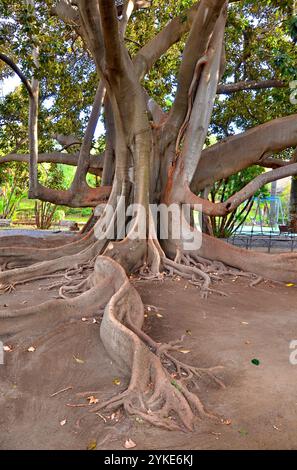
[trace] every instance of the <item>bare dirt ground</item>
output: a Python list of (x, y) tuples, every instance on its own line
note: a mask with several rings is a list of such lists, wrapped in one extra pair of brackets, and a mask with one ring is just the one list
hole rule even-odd
[[(99, 449), (122, 449), (126, 439), (131, 438), (137, 445), (137, 449), (297, 449), (297, 367), (290, 364), (289, 360), (291, 340), (297, 339), (297, 288), (267, 282), (251, 288), (245, 279), (229, 280), (220, 283), (218, 288), (229, 294), (228, 298), (213, 294), (206, 300), (201, 299), (199, 291), (195, 287), (176, 280), (135, 282), (145, 304), (158, 307), (158, 312), (148, 308), (145, 329), (154, 339), (164, 342), (186, 335), (183, 352), (175, 353), (184, 361), (202, 367), (221, 365), (225, 368), (217, 373), (227, 386), (224, 390), (210, 380), (202, 379), (198, 392), (207, 408), (220, 416), (222, 420), (197, 420), (195, 432), (170, 432), (154, 428), (138, 420), (104, 412), (100, 415), (89, 412), (95, 405), (88, 405), (88, 399), (77, 396), (78, 392), (88, 391), (100, 401), (104, 397), (113, 395), (124, 389), (127, 383), (120, 370), (111, 361), (101, 343), (99, 335), (100, 312), (93, 312), (99, 322), (76, 320), (59, 326), (43, 335), (39, 333), (19, 339), (1, 338), (13, 351), (5, 353), (5, 364), (0, 366), (0, 449), (85, 449), (89, 446)], [(43, 290), (52, 280), (18, 286), (14, 293), (0, 296), (0, 309), (20, 305), (35, 304), (57, 295), (56, 291)], [(73, 387), (55, 396), (50, 395), (69, 387)], [(258, 366), (251, 363), (252, 358), (261, 361)], [(36, 351), (27, 351), (32, 345)]]

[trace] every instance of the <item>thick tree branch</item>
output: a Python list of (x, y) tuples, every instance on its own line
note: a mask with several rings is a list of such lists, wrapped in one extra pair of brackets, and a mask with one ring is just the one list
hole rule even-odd
[(63, 190), (59, 190), (45, 187), (39, 184), (38, 185), (35, 197), (40, 200), (50, 202), (54, 204), (61, 205), (65, 205), (69, 207), (95, 207), (102, 202), (107, 201), (112, 189), (110, 186), (102, 186), (98, 188), (85, 188), (81, 191)]
[(266, 159), (274, 154), (283, 150), (297, 145), (297, 114), (282, 118), (276, 119), (251, 129), (241, 134), (235, 135), (224, 140), (202, 151), (201, 157), (191, 185), (191, 190), (196, 193), (208, 186), (212, 186), (217, 180), (223, 179), (238, 172), (250, 166)]
[(287, 86), (287, 83), (283, 81), (275, 79), (265, 80), (257, 81), (258, 80), (251, 81), (243, 81), (235, 83), (229, 84), (220, 84), (217, 89), (217, 94), (222, 94), (229, 95), (239, 91), (248, 90), (254, 90), (274, 88), (283, 88)]
[[(199, 1), (197, 3), (177, 17), (173, 18), (160, 32), (138, 51), (133, 60), (137, 76), (141, 79), (146, 75), (160, 57), (165, 53), (189, 31), (192, 25), (199, 6)], [(228, 3), (233, 3), (241, 0), (232, 0)]]
[(217, 20), (225, 3), (225, 0), (201, 0), (190, 31), (189, 37), (184, 50), (182, 63), (180, 69), (178, 79), (178, 85), (175, 100), (167, 124), (167, 128), (174, 128), (177, 133), (185, 118), (188, 105), (188, 93), (195, 73), (198, 81), (201, 72), (201, 68), (195, 66), (200, 62), (202, 67), (203, 63), (202, 59), (205, 57), (214, 28)]
[(170, 21), (161, 31), (142, 48), (138, 52), (134, 58), (133, 61), (137, 76), (142, 79), (148, 71), (152, 68), (155, 62), (174, 44), (179, 41), (184, 34), (189, 31), (195, 17), (195, 15), (198, 9), (198, 3), (197, 3), (184, 13)]
[(88, 47), (91, 52), (95, 62), (98, 71), (102, 71), (104, 67), (104, 47), (101, 26), (100, 12), (99, 9), (98, 0), (80, 0), (79, 5), (78, 3), (79, 8), (80, 20), (82, 28), (84, 38)]
[(72, 185), (72, 189), (74, 190), (79, 187), (86, 184), (86, 175), (88, 171), (90, 164), (90, 153), (92, 145), (92, 142), (97, 125), (98, 121), (100, 117), (102, 105), (105, 94), (105, 88), (102, 80), (97, 89), (91, 113), (80, 151), (77, 165), (77, 169), (75, 175)]
[(115, 4), (114, 0), (98, 0), (99, 4), (103, 38), (104, 42), (105, 50), (105, 57), (106, 67), (109, 72), (111, 78), (115, 72), (117, 74), (123, 71), (123, 64), (122, 51), (120, 39), (119, 28), (119, 23), (117, 19), (117, 13)]
[(11, 58), (4, 54), (0, 52), (0, 60), (1, 60), (7, 64), (18, 76), (26, 88), (30, 97), (32, 98), (33, 96), (32, 88), (29, 82), (18, 66), (17, 66)]
[(291, 160), (284, 160), (277, 158), (270, 158), (272, 157), (257, 161), (255, 164), (262, 167), (267, 168), (276, 169), (280, 167), (286, 166), (294, 162)]
[(243, 188), (224, 202), (220, 203), (215, 203), (197, 196), (190, 191), (188, 187), (185, 188), (185, 196), (183, 202), (187, 204), (195, 205), (201, 204), (203, 213), (210, 216), (224, 216), (233, 211), (242, 203), (252, 196), (263, 186), (271, 182), (297, 174), (297, 162), (280, 168), (263, 173), (255, 178)]
[[(63, 164), (73, 166), (77, 166), (78, 162), (79, 153), (75, 153), (71, 154), (67, 153), (54, 152), (52, 153), (40, 153), (38, 156), (38, 163), (50, 163)], [(90, 166), (87, 172), (97, 175), (101, 174), (104, 162), (104, 154), (99, 155), (90, 155)], [(0, 164), (14, 162), (20, 162), (29, 163), (30, 155), (26, 154), (14, 154), (12, 153), (0, 158)]]
[[(226, 11), (223, 11), (217, 21), (206, 56), (206, 63), (202, 71), (193, 105), (188, 105), (189, 122), (185, 124), (187, 128), (181, 154), (178, 158), (179, 181), (182, 174), (182, 179), (190, 184), (198, 164), (207, 133), (215, 99), (220, 68), (224, 34), (226, 19)], [(178, 147), (175, 151), (179, 152)]]
[(67, 24), (71, 25), (75, 27), (79, 27), (80, 23), (80, 18), (78, 10), (72, 7), (68, 0), (59, 0), (56, 5), (52, 7), (51, 12), (52, 14), (57, 16), (58, 17)]

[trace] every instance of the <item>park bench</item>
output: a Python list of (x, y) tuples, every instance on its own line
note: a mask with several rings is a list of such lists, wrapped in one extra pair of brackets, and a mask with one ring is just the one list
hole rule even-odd
[(287, 234), (291, 233), (291, 228), (287, 225), (279, 225), (279, 230), (280, 234)]
[(9, 227), (11, 223), (11, 219), (0, 219), (0, 227)]

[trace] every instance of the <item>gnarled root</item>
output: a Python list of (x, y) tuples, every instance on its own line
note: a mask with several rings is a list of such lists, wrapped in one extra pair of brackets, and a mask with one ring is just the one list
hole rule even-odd
[(59, 323), (88, 314), (95, 314), (100, 306), (106, 305), (100, 329), (100, 335), (105, 348), (113, 359), (131, 378), (129, 386), (125, 392), (100, 404), (100, 409), (105, 407), (112, 408), (122, 406), (129, 415), (136, 415), (150, 423), (168, 429), (193, 429), (195, 415), (213, 417), (204, 407), (197, 395), (188, 387), (193, 378), (201, 375), (202, 370), (187, 366), (170, 356), (169, 352), (175, 349), (176, 344), (161, 345), (156, 343), (141, 330), (144, 319), (144, 308), (138, 293), (130, 283), (123, 268), (116, 261), (104, 256), (97, 256), (92, 274), (78, 285), (71, 288), (67, 293), (72, 294), (85, 288), (89, 289), (76, 297), (66, 297), (64, 288), (64, 299), (54, 299), (34, 307), (28, 307), (17, 310), (7, 310), (1, 311), (0, 335), (22, 332), (36, 327), (36, 316), (38, 316), (38, 330), (49, 325), (52, 327)]
[[(101, 403), (99, 409), (106, 407), (115, 408), (122, 405), (128, 414), (137, 415), (152, 424), (169, 429), (176, 429), (182, 427), (186, 429), (192, 429), (194, 420), (195, 412), (202, 416), (211, 416), (204, 408), (198, 397), (188, 389), (182, 381), (177, 378), (173, 379), (168, 371), (164, 367), (159, 356), (153, 350), (153, 344), (148, 345), (134, 332), (141, 329), (144, 317), (143, 305), (137, 292), (129, 282), (123, 269), (116, 263), (108, 258), (100, 257), (96, 263), (97, 269), (104, 270), (105, 275), (108, 271), (115, 281), (115, 292), (105, 309), (100, 331), (101, 339), (108, 352), (121, 369), (131, 374), (131, 380), (128, 389), (119, 395)], [(133, 325), (134, 331), (128, 326)]]
[(72, 255), (66, 255), (60, 258), (39, 262), (27, 267), (23, 267), (11, 270), (0, 272), (0, 285), (2, 289), (10, 285), (14, 285), (23, 281), (34, 278), (38, 278), (62, 271), (79, 269), (79, 267), (92, 261), (96, 256), (100, 254), (106, 242), (105, 240), (99, 240), (88, 248), (82, 251)]
[(40, 247), (37, 241), (35, 247), (30, 244), (20, 245), (15, 246), (11, 236), (11, 245), (2, 244), (0, 238), (0, 262), (6, 263), (6, 269), (12, 269), (17, 267), (28, 266), (43, 261), (47, 261), (57, 259), (64, 256), (73, 255), (86, 249), (94, 243), (95, 239), (93, 231), (92, 231), (80, 239), (75, 239), (70, 241), (66, 239), (64, 245), (62, 242), (56, 246)]
[[(217, 262), (221, 262), (228, 266), (269, 279), (279, 282), (288, 282), (297, 283), (297, 253), (291, 253), (271, 254), (258, 252), (247, 250), (230, 245), (219, 239), (203, 234), (203, 241), (198, 255)], [(254, 281), (258, 283), (258, 278)]]

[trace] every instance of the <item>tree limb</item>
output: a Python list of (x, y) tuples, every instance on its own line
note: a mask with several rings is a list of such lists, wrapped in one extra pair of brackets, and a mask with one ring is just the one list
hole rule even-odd
[(231, 212), (239, 206), (239, 205), (252, 196), (264, 185), (277, 180), (292, 176), (297, 174), (297, 163), (287, 165), (280, 168), (263, 173), (256, 177), (243, 188), (224, 202), (220, 203), (214, 203), (208, 200), (202, 198), (193, 194), (187, 186), (185, 189), (185, 195), (183, 201), (184, 203), (193, 205), (197, 204), (201, 204), (203, 213), (210, 216), (223, 216)]
[[(67, 153), (54, 152), (52, 153), (40, 153), (38, 156), (38, 163), (50, 163), (63, 164), (73, 166), (77, 166), (78, 161), (79, 153), (75, 153), (71, 154)], [(90, 155), (90, 166), (88, 170), (91, 174), (99, 175), (101, 174), (104, 162), (104, 154), (99, 155)], [(16, 154), (12, 153), (0, 158), (0, 164), (12, 162), (20, 162), (29, 163), (30, 155), (26, 154)]]
[(273, 88), (283, 88), (287, 86), (287, 83), (283, 81), (275, 79), (265, 80), (256, 81), (258, 80), (248, 81), (243, 81), (235, 83), (227, 84), (219, 84), (217, 90), (217, 94), (222, 94), (229, 95), (239, 91), (248, 90), (255, 90)]
[(183, 58), (180, 69), (178, 79), (178, 85), (175, 100), (167, 122), (166, 129), (174, 128), (177, 133), (185, 118), (188, 105), (188, 94), (193, 79), (194, 73), (199, 77), (199, 70), (196, 70), (197, 62), (203, 58), (206, 54), (213, 31), (217, 20), (225, 3), (225, 0), (201, 0), (198, 7), (183, 54)]
[(119, 30), (119, 23), (117, 19), (117, 13), (115, 4), (114, 0), (98, 0), (99, 4), (103, 38), (104, 42), (105, 50), (105, 57), (106, 67), (109, 72), (111, 77), (115, 73), (119, 73), (123, 71), (122, 49), (121, 46)]
[(85, 133), (81, 148), (79, 154), (77, 165), (77, 169), (73, 180), (72, 187), (73, 190), (83, 185), (86, 185), (86, 175), (88, 171), (90, 164), (90, 153), (92, 145), (92, 142), (99, 118), (100, 118), (102, 105), (105, 94), (105, 88), (103, 82), (104, 81), (100, 81), (96, 93), (91, 113)]
[[(224, 34), (226, 21), (226, 10), (222, 12), (216, 23), (215, 27), (206, 56), (206, 63), (202, 70), (201, 75), (193, 105), (189, 103), (188, 107), (189, 120), (188, 124), (186, 123), (187, 128), (181, 154), (178, 158), (178, 166), (180, 169), (178, 179), (179, 183), (181, 181), (180, 176), (190, 183), (192, 179), (198, 164), (207, 133), (215, 99), (220, 68)], [(177, 147), (176, 151), (178, 154), (179, 150)], [(190, 95), (189, 100), (192, 100)]]
[(98, 188), (91, 188), (89, 187), (85, 188), (81, 191), (63, 190), (59, 190), (46, 187), (38, 184), (37, 190), (35, 196), (38, 200), (50, 202), (57, 205), (65, 205), (69, 207), (96, 207), (100, 203), (107, 200), (111, 192), (112, 187), (108, 186), (102, 186)]
[(174, 44), (180, 40), (183, 35), (189, 31), (195, 17), (195, 15), (198, 9), (198, 2), (185, 12), (171, 20), (162, 30), (143, 47), (139, 50), (133, 60), (133, 61), (137, 76), (141, 79), (145, 76), (159, 58)]
[(217, 181), (225, 178), (253, 165), (265, 160), (274, 154), (283, 150), (297, 145), (297, 114), (279, 118), (253, 128), (243, 133), (229, 137), (216, 144), (209, 147), (202, 151), (201, 158), (197, 167), (191, 186), (191, 190), (196, 193), (208, 186), (212, 186)]
[(26, 88), (30, 97), (32, 98), (33, 96), (32, 88), (29, 82), (18, 66), (14, 63), (14, 61), (6, 55), (0, 52), (0, 60), (1, 60), (7, 64), (18, 76)]

